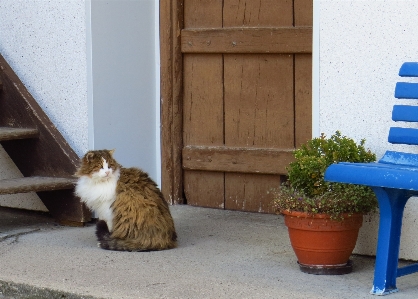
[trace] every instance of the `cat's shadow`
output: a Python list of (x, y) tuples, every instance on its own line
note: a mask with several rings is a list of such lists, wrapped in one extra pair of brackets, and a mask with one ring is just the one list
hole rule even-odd
[(216, 227), (209, 224), (203, 225), (199, 224), (194, 221), (190, 221), (190, 218), (174, 217), (174, 221), (178, 238), (177, 243), (177, 248), (200, 247), (204, 247), (206, 244), (211, 243), (217, 240), (224, 239), (221, 233)]

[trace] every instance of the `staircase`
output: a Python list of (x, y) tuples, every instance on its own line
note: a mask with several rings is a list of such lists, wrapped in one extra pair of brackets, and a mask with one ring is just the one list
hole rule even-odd
[(79, 159), (77, 155), (68, 144), (7, 63), (0, 54), (0, 143), (23, 175), (23, 178), (0, 180), (0, 194), (10, 194), (30, 192), (36, 192), (51, 214), (59, 223), (65, 225), (80, 226), (91, 219), (90, 213), (87, 209), (74, 194), (74, 186), (76, 179), (74, 175)]

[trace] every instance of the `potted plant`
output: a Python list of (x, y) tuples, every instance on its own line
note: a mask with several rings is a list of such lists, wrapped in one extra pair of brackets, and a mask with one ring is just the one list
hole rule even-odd
[(358, 145), (354, 140), (342, 135), (338, 131), (328, 139), (323, 133), (320, 137), (311, 139), (294, 152), (294, 161), (287, 166), (288, 174), (288, 179), (279, 189), (275, 190), (273, 204), (277, 212), (285, 214), (285, 223), (288, 228), (290, 240), (297, 257), (300, 268), (303, 272), (315, 274), (343, 274), (351, 272), (352, 268), (349, 258), (356, 244), (359, 229), (362, 225), (363, 215), (375, 211), (377, 207), (377, 200), (372, 190), (368, 187), (348, 184), (334, 183), (324, 181), (324, 173), (327, 167), (333, 163), (344, 162), (371, 162), (376, 160), (376, 156), (364, 147), (364, 138)]

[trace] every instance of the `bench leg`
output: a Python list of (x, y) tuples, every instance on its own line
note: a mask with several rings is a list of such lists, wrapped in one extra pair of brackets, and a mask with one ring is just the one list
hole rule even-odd
[(379, 204), (380, 216), (378, 238), (373, 287), (370, 294), (383, 295), (399, 291), (397, 290), (396, 283), (400, 242), (402, 220), (404, 208), (409, 196), (405, 190), (388, 189), (375, 187), (373, 190), (377, 197)]

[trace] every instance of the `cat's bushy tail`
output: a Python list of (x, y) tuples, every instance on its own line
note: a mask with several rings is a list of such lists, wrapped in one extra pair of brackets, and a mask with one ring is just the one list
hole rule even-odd
[(110, 233), (106, 222), (102, 220), (99, 220), (96, 225), (96, 234), (98, 241), (99, 241), (98, 246), (103, 249), (110, 250), (124, 251), (129, 250), (123, 246), (123, 242), (118, 242), (118, 240), (111, 237), (111, 233)]
[(110, 250), (125, 251), (129, 249), (125, 247), (124, 245), (123, 247), (123, 241), (122, 243), (119, 239), (120, 242), (116, 239), (111, 238), (111, 233), (110, 233), (106, 222), (102, 220), (99, 220), (96, 225), (96, 234), (98, 241), (99, 241), (98, 246), (103, 249)]
[(106, 222), (102, 220), (99, 220), (96, 225), (96, 235), (99, 242), (98, 245), (101, 248), (106, 250), (125, 251), (147, 251), (156, 250), (167, 249), (175, 247), (175, 243), (177, 236), (174, 231), (172, 245), (167, 244), (167, 248), (138, 248), (138, 243), (130, 241), (116, 238), (112, 238), (111, 233), (110, 233)]

